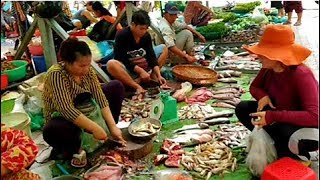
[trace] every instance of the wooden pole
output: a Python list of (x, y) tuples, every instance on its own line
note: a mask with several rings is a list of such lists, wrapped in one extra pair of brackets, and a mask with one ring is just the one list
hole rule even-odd
[(40, 30), (41, 36), (41, 40), (43, 47), (46, 64), (47, 69), (48, 69), (53, 65), (57, 63), (57, 58), (55, 50), (51, 26), (48, 24), (47, 23), (46, 19), (42, 18), (39, 18), (38, 21), (38, 25)]
[(112, 33), (116, 27), (117, 25), (121, 20), (124, 16), (126, 12), (125, 11), (125, 10), (121, 12), (120, 15), (121, 16), (118, 16), (116, 20), (109, 29), (107, 33), (106, 38), (109, 39)]
[(128, 27), (130, 25), (132, 20), (133, 8), (135, 7), (132, 2), (126, 2), (126, 4), (125, 2), (126, 6), (125, 10), (126, 8), (126, 13), (127, 17)]
[(20, 59), (27, 47), (27, 46), (29, 43), (35, 31), (37, 26), (38, 20), (39, 19), (35, 18), (25, 35), (22, 39), (22, 40), (16, 52), (14, 59)]

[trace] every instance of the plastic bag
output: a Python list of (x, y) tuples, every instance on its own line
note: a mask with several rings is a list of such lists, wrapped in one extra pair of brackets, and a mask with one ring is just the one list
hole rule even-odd
[(181, 89), (178, 90), (171, 96), (177, 100), (177, 102), (179, 102), (184, 101), (186, 98), (186, 94), (192, 90), (192, 84), (189, 82), (185, 82), (181, 84)]
[(263, 9), (259, 8), (261, 7), (256, 7), (253, 12), (252, 17), (252, 18), (256, 23), (265, 24), (269, 22), (269, 21), (266, 15), (264, 14)]
[(102, 59), (99, 62), (104, 64), (108, 62), (108, 60), (113, 59), (114, 55), (113, 44), (114, 46), (114, 41), (109, 40), (105, 40), (105, 41), (98, 42), (97, 45), (102, 55)]
[(20, 94), (20, 95), (19, 97), (15, 99), (15, 104), (13, 109), (12, 112), (19, 112), (26, 113), (25, 109), (24, 109), (23, 105), (25, 101), (25, 94)]
[(161, 69), (161, 75), (167, 80), (173, 80), (174, 78), (172, 71), (172, 68), (167, 66), (163, 66)]
[(37, 115), (42, 113), (41, 102), (42, 101), (38, 98), (34, 96), (33, 96), (30, 98), (29, 99), (26, 105), (25, 104), (25, 109), (27, 113), (29, 113), (33, 115)]
[(44, 164), (40, 164), (39, 166), (32, 168), (31, 166), (29, 170), (34, 173), (39, 175), (41, 179), (42, 180), (52, 179), (53, 178), (52, 171), (52, 167), (55, 163), (55, 161), (50, 161)]
[(246, 159), (246, 163), (253, 175), (260, 176), (263, 172), (266, 166), (270, 163), (277, 159), (277, 155), (273, 140), (265, 130), (256, 126), (251, 133), (248, 138), (247, 145), (247, 150), (248, 154)]

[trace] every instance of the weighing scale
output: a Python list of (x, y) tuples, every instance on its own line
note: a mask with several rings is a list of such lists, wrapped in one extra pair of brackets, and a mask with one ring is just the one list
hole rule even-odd
[(179, 121), (178, 115), (177, 112), (177, 101), (171, 95), (170, 97), (170, 92), (162, 91), (160, 93), (160, 98), (156, 100), (155, 100), (151, 103), (150, 112), (150, 118), (152, 118), (160, 120), (163, 125)]

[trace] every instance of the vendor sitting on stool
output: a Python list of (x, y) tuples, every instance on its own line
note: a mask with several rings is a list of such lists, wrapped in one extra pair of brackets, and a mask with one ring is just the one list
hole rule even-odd
[[(300, 158), (303, 160), (318, 160), (318, 144), (319, 140), (318, 119), (318, 113), (319, 105), (318, 96), (319, 94), (318, 83), (310, 69), (303, 63), (312, 52), (308, 49), (295, 43), (295, 35), (293, 31), (289, 26), (281, 25), (267, 25), (265, 30), (260, 40), (259, 44), (251, 46), (243, 46), (246, 50), (258, 56), (262, 64), (262, 68), (250, 86), (250, 94), (258, 101), (243, 101), (237, 105), (235, 111), (238, 118), (249, 130), (253, 130), (254, 126), (262, 127), (270, 135), (275, 142), (275, 146), (279, 158), (283, 157)], [(259, 118), (253, 121), (252, 118)]]
[(59, 52), (61, 62), (51, 67), (48, 71), (45, 79), (43, 96), (44, 102), (44, 116), (47, 121), (43, 131), (43, 138), (53, 149), (52, 156), (60, 154), (64, 154), (65, 158), (69, 158), (73, 155), (72, 165), (77, 166), (83, 166), (86, 164), (82, 149), (89, 153), (95, 150), (108, 138), (107, 131), (109, 130), (113, 138), (124, 144), (125, 140), (123, 139), (121, 130), (116, 125), (119, 119), (122, 102), (124, 98), (124, 88), (121, 82), (117, 81), (112, 81), (101, 86), (97, 77), (91, 66), (92, 57), (91, 52), (87, 44), (75, 38), (69, 38), (61, 44)]
[[(193, 34), (196, 34), (202, 42), (206, 42), (206, 39), (200, 33), (188, 26), (184, 23), (179, 22), (177, 19), (179, 12), (177, 5), (171, 3), (165, 4), (165, 9), (164, 16), (161, 20), (159, 24), (159, 29), (164, 39), (166, 45), (169, 49), (171, 53), (170, 54), (172, 61), (171, 63), (175, 64), (184, 63), (194, 63), (196, 60), (193, 49), (194, 45), (194, 39)], [(162, 40), (157, 40), (160, 41)]]
[(147, 31), (149, 26), (151, 22), (147, 12), (142, 10), (140, 10), (133, 13), (131, 25), (123, 30), (117, 34), (115, 41), (114, 52), (115, 56), (114, 57), (115, 60), (109, 60), (107, 63), (107, 71), (115, 78), (119, 80), (128, 86), (136, 90), (137, 94), (145, 93), (145, 91), (140, 84), (142, 82), (148, 82), (152, 79), (162, 84), (166, 84), (166, 80), (162, 77), (160, 73), (160, 69), (166, 62), (168, 55), (168, 50), (164, 44), (159, 45), (154, 47), (152, 45), (152, 40), (150, 35)]

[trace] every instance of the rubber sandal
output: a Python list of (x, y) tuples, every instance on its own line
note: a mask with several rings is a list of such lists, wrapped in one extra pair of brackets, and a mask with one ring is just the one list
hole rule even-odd
[(297, 22), (293, 25), (296, 26), (300, 26), (302, 23), (301, 22)]
[(287, 21), (286, 22), (282, 24), (287, 25), (293, 24), (291, 22)]
[(75, 154), (73, 155), (73, 159), (71, 160), (71, 164), (73, 167), (80, 168), (85, 167), (87, 164), (86, 152), (83, 149), (80, 154)]

